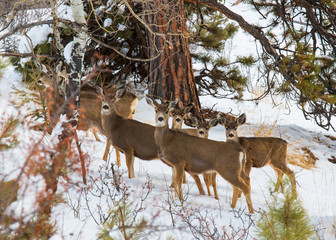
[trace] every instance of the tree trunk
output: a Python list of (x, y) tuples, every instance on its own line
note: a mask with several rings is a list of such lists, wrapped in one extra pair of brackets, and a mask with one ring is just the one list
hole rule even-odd
[[(57, 191), (58, 181), (60, 176), (66, 177), (64, 171), (66, 164), (73, 154), (71, 147), (74, 137), (77, 144), (81, 160), (82, 161), (80, 147), (79, 149), (76, 128), (78, 121), (79, 115), (77, 110), (79, 106), (79, 103), (81, 76), (84, 56), (85, 52), (87, 33), (86, 22), (84, 16), (84, 12), (83, 5), (81, 0), (70, 0), (74, 21), (74, 37), (70, 63), (67, 65), (68, 81), (66, 87), (66, 99), (67, 106), (64, 111), (67, 117), (65, 118), (61, 116), (60, 120), (62, 125), (56, 129), (54, 129), (52, 135), (62, 131), (58, 136), (59, 141), (51, 158), (50, 168), (43, 174), (46, 184), (46, 191), (49, 195), (48, 197), (53, 199), (56, 195)], [(46, 216), (49, 217), (54, 203), (53, 201), (45, 201), (40, 217)], [(85, 163), (81, 162), (83, 179), (84, 184), (86, 184), (86, 172), (83, 164)], [(61, 46), (62, 50), (65, 49)]]
[(67, 66), (68, 79), (66, 92), (66, 96), (68, 101), (71, 99), (72, 102), (78, 109), (80, 101), (80, 88), (82, 75), (81, 75), (83, 68), (83, 63), (86, 45), (87, 37), (87, 27), (84, 12), (83, 4), (81, 0), (71, 0), (71, 7), (75, 23), (74, 32), (74, 38), (72, 47), (71, 58), (70, 62)]
[(181, 104), (193, 102), (198, 112), (200, 105), (196, 88), (189, 47), (188, 35), (186, 23), (184, 6), (182, 0), (155, 0), (148, 1), (143, 5), (145, 13), (145, 21), (148, 26), (146, 26), (149, 56), (151, 60), (149, 64), (149, 77), (148, 86), (150, 95), (161, 98), (164, 100), (169, 100), (177, 98)]

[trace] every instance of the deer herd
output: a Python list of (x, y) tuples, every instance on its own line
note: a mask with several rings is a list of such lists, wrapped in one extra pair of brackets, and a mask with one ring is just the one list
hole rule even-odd
[[(134, 157), (147, 161), (154, 160), (160, 160), (172, 168), (172, 181), (171, 185), (175, 190), (176, 196), (183, 201), (182, 184), (186, 181), (185, 172), (191, 175), (194, 180), (201, 195), (205, 194), (199, 175), (202, 174), (209, 196), (211, 196), (210, 186), (213, 188), (214, 196), (217, 200), (216, 175), (218, 174), (231, 184), (233, 188), (232, 207), (236, 206), (237, 200), (243, 192), (246, 199), (249, 212), (254, 213), (251, 199), (250, 172), (252, 167), (258, 168), (269, 165), (275, 170), (278, 176), (275, 190), (282, 186), (282, 180), (284, 173), (288, 176), (291, 182), (294, 196), (296, 197), (296, 187), (295, 174), (287, 167), (287, 142), (281, 138), (271, 137), (239, 137), (237, 133), (238, 127), (246, 122), (246, 115), (242, 114), (238, 118), (228, 114), (221, 113), (209, 120), (200, 120), (190, 112), (192, 105), (187, 105), (181, 108), (177, 99), (172, 101), (159, 103), (151, 96), (146, 95), (146, 101), (155, 111), (155, 126), (132, 119), (138, 100), (137, 96), (123, 88), (117, 89), (113, 88), (106, 90), (94, 85), (84, 83), (81, 87), (81, 95), (80, 109), (83, 116), (78, 123), (78, 129), (87, 131), (92, 130), (95, 136), (96, 140), (100, 141), (97, 131), (106, 136), (106, 147), (103, 158), (106, 162), (111, 144), (116, 150), (117, 164), (120, 165), (120, 150), (125, 156), (129, 178), (135, 178), (134, 167)], [(49, 120), (49, 124), (55, 123), (64, 103), (64, 98), (56, 83), (47, 77), (42, 77), (39, 82), (46, 86), (45, 93), (48, 109)], [(208, 131), (218, 124), (224, 125), (226, 132), (226, 141), (216, 141), (208, 139)], [(182, 129), (182, 123), (186, 121), (196, 129)], [(172, 127), (169, 129), (169, 118), (172, 118)]]

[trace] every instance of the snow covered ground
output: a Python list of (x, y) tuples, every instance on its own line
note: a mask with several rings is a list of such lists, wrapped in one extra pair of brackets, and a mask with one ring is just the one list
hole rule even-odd
[[(239, 199), (235, 212), (230, 206), (233, 189), (226, 181), (217, 176), (217, 185), (220, 201), (216, 200), (212, 197), (199, 195), (197, 188), (191, 177), (187, 176), (187, 184), (183, 186), (186, 199), (182, 207), (180, 202), (174, 199), (173, 192), (169, 187), (171, 179), (171, 169), (159, 160), (149, 161), (135, 160), (135, 179), (128, 179), (126, 165), (122, 154), (122, 165), (120, 169), (122, 173), (121, 181), (128, 189), (128, 201), (134, 210), (139, 209), (139, 216), (143, 217), (152, 228), (153, 232), (147, 231), (148, 239), (194, 239), (189, 222), (197, 229), (204, 225), (207, 219), (210, 233), (216, 229), (222, 234), (224, 228), (228, 233), (241, 232), (260, 217), (260, 211), (267, 209), (267, 204), (271, 199), (270, 195), (271, 181), (276, 181), (276, 175), (273, 169), (266, 167), (259, 169), (252, 169), (251, 174), (252, 200), (256, 213), (250, 217), (248, 213), (245, 198)], [(336, 133), (320, 129), (311, 121), (305, 120), (299, 109), (294, 105), (289, 108), (282, 98), (275, 98), (278, 106), (274, 107), (270, 98), (266, 98), (257, 104), (250, 102), (238, 102), (230, 100), (220, 100), (209, 97), (200, 97), (202, 106), (210, 108), (216, 103), (215, 110), (226, 112), (232, 111), (234, 114), (247, 113), (247, 123), (239, 129), (240, 135), (251, 136), (260, 128), (269, 129), (273, 128), (272, 135), (284, 138), (290, 145), (289, 154), (303, 153), (301, 148), (306, 147), (318, 158), (315, 168), (308, 170), (290, 164), (296, 175), (298, 196), (323, 239), (336, 239), (336, 164), (329, 163), (328, 159), (335, 155), (336, 141), (327, 136), (336, 137)], [(115, 153), (112, 149), (107, 163), (102, 160), (105, 142), (96, 142), (92, 134), (88, 139), (83, 132), (79, 132), (83, 152), (88, 156), (88, 187), (81, 184), (81, 177), (75, 174), (70, 176), (75, 183), (68, 190), (60, 184), (59, 193), (65, 191), (64, 197), (65, 202), (57, 205), (52, 214), (58, 229), (52, 240), (65, 239), (78, 239), (87, 240), (96, 239), (100, 227), (101, 217), (108, 212), (108, 206), (113, 205), (105, 185), (103, 193), (98, 190), (104, 181), (111, 187), (112, 180), (104, 174), (111, 174), (110, 164), (115, 162)], [(0, 80), (0, 126), (11, 114), (21, 116), (23, 123), (16, 131), (20, 144), (16, 148), (0, 153), (0, 178), (5, 175), (9, 180), (16, 177), (35, 143), (42, 137), (41, 133), (28, 129), (29, 119), (24, 117), (35, 105), (31, 103), (20, 108), (14, 106), (10, 101), (18, 99), (12, 92), (12, 85), (24, 88), (20, 83), (22, 77), (9, 66)], [(38, 176), (23, 179), (21, 184), (28, 187), (19, 191), (20, 197), (11, 206), (14, 215), (27, 214), (35, 209), (34, 203), (36, 195), (44, 186), (43, 178)], [(154, 110), (141, 98), (133, 119), (154, 125)], [(231, 43), (233, 50), (248, 52), (254, 47), (254, 42), (241, 31), (237, 37), (244, 40)], [(215, 126), (209, 133), (209, 139), (225, 141), (225, 134), (223, 126)], [(34, 45), (43, 40), (50, 29), (41, 29), (37, 28), (27, 33), (34, 37)], [(246, 9), (240, 9), (234, 9), (253, 20), (254, 16), (247, 14)], [(248, 239), (256, 238), (253, 225), (249, 230)], [(47, 135), (43, 140), (43, 146), (47, 147), (51, 139)], [(111, 235), (118, 237), (119, 231), (113, 231)], [(24, 41), (19, 49), (26, 49)], [(238, 234), (234, 239), (240, 239)], [(66, 185), (62, 178), (60, 181)]]
[[(160, 234), (149, 234), (150, 239), (166, 239), (170, 237), (177, 239), (194, 239), (186, 220), (189, 211), (193, 211), (198, 220), (191, 221), (196, 227), (201, 225), (199, 219), (213, 219), (215, 226), (220, 230), (223, 226), (229, 232), (247, 227), (250, 222), (259, 219), (261, 210), (265, 210), (270, 199), (270, 180), (276, 181), (276, 173), (269, 167), (251, 170), (252, 203), (257, 212), (250, 217), (247, 210), (245, 198), (238, 199), (237, 211), (232, 211), (230, 205), (232, 194), (232, 188), (226, 181), (217, 176), (218, 191), (220, 200), (216, 200), (212, 197), (199, 195), (196, 185), (189, 175), (187, 179), (187, 184), (183, 186), (183, 190), (186, 195), (183, 211), (178, 200), (174, 201), (173, 192), (169, 187), (171, 179), (171, 169), (159, 160), (149, 161), (135, 160), (135, 179), (128, 179), (124, 157), (122, 154), (122, 165), (120, 169), (123, 173), (121, 180), (129, 189), (129, 201), (135, 209), (143, 203), (140, 215), (149, 222), (153, 220), (152, 225), (160, 229)], [(251, 136), (260, 127), (270, 128), (274, 125), (273, 136), (280, 136), (289, 142), (291, 152), (296, 148), (308, 147), (318, 159), (315, 168), (308, 170), (290, 164), (290, 168), (295, 172), (297, 183), (298, 197), (302, 202), (316, 228), (323, 234), (323, 239), (335, 239), (336, 209), (336, 165), (329, 162), (328, 158), (335, 156), (336, 142), (327, 136), (336, 136), (335, 132), (329, 132), (319, 129), (311, 122), (305, 120), (299, 111), (294, 105), (290, 112), (281, 105), (275, 109), (268, 98), (256, 105), (250, 102), (240, 103), (227, 100), (219, 100), (208, 97), (201, 97), (201, 102), (204, 107), (210, 107), (217, 102), (215, 109), (226, 112), (233, 108), (233, 113), (238, 114), (243, 112), (247, 113), (247, 122), (240, 130), (241, 135)], [(64, 196), (67, 201), (63, 204), (58, 204), (53, 213), (53, 218), (57, 222), (58, 232), (52, 239), (96, 239), (101, 213), (107, 214), (108, 204), (112, 204), (108, 196), (96, 196), (81, 184), (70, 187)], [(17, 148), (0, 153), (0, 174), (9, 174), (8, 178), (13, 178), (18, 174), (18, 170), (29, 153), (29, 145), (41, 137), (41, 133), (27, 129), (26, 121), (18, 129), (20, 144)], [(111, 174), (110, 163), (115, 161), (114, 149), (110, 154), (108, 164), (102, 160), (105, 143), (95, 141), (93, 135), (86, 139), (84, 132), (79, 132), (84, 153), (89, 156), (88, 169), (88, 177), (92, 192), (98, 187), (94, 184), (99, 184), (100, 174), (107, 173)], [(9, 101), (16, 97), (10, 93), (12, 84), (19, 85), (20, 77), (10, 66), (0, 80), (0, 114), (2, 122), (11, 114), (23, 114), (27, 112), (26, 107), (19, 109), (14, 107)], [(11, 207), (16, 214), (34, 210), (34, 195), (44, 186), (42, 177), (37, 177), (24, 180), (29, 182), (29, 195), (13, 203)], [(153, 125), (154, 119), (154, 110), (141, 98), (133, 119)], [(224, 127), (216, 126), (209, 132), (209, 138), (216, 140), (225, 140)], [(248, 240), (256, 237), (253, 225), (250, 229)], [(148, 191), (148, 186), (153, 187), (145, 199), (141, 201)], [(77, 182), (81, 182), (80, 176), (73, 175)], [(47, 146), (50, 138), (45, 137), (44, 142)], [(104, 179), (111, 182), (113, 179)], [(33, 103), (29, 107), (34, 108)], [(60, 187), (59, 192), (64, 188)]]

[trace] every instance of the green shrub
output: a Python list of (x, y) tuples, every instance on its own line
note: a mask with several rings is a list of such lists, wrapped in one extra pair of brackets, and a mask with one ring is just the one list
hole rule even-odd
[[(147, 225), (145, 220), (141, 219), (137, 219), (137, 213), (133, 211), (132, 206), (125, 203), (120, 203), (120, 205), (116, 206), (110, 208), (108, 213), (109, 217), (100, 230), (98, 234), (98, 239), (106, 240), (123, 239), (131, 240), (133, 239), (137, 239), (142, 236), (144, 236), (144, 229)], [(116, 237), (112, 237), (112, 235)]]
[(284, 181), (284, 193), (276, 193), (272, 194), (272, 201), (268, 203), (268, 209), (261, 214), (261, 219), (256, 223), (258, 239), (292, 240), (296, 240), (317, 239), (317, 236), (314, 230), (314, 226), (310, 222), (308, 215), (306, 211), (303, 207), (301, 201), (295, 199), (293, 195), (290, 187), (288, 181)]

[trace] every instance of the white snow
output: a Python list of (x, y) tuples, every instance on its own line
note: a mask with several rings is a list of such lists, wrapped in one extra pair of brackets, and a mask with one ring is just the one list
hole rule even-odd
[[(290, 164), (290, 168), (295, 172), (299, 198), (308, 212), (312, 222), (321, 229), (325, 228), (324, 239), (333, 239), (332, 228), (336, 220), (336, 195), (335, 191), (336, 177), (336, 165), (330, 163), (327, 159), (335, 154), (336, 142), (326, 137), (326, 134), (335, 136), (335, 132), (329, 132), (314, 128), (312, 123), (307, 122), (295, 107), (290, 113), (280, 107), (274, 109), (267, 99), (256, 106), (251, 103), (238, 103), (226, 100), (219, 101), (210, 97), (201, 97), (202, 106), (212, 106), (215, 102), (219, 102), (217, 109), (223, 111), (233, 109), (236, 114), (243, 112), (247, 113), (247, 124), (241, 127), (240, 132), (249, 135), (253, 135), (253, 131), (260, 126), (260, 119), (271, 125), (276, 121), (275, 135), (283, 137), (290, 143), (291, 149), (306, 146), (319, 158), (314, 169), (306, 170)], [(159, 239), (164, 239), (168, 236), (172, 236), (178, 239), (184, 238), (189, 239), (193, 238), (188, 227), (178, 216), (174, 216), (175, 227), (172, 227), (172, 218), (167, 209), (171, 201), (176, 211), (181, 211), (177, 205), (181, 203), (173, 198), (173, 192), (169, 187), (171, 180), (171, 169), (159, 160), (149, 161), (135, 160), (135, 179), (128, 179), (124, 157), (122, 154), (122, 182), (129, 187), (130, 194), (129, 201), (136, 207), (147, 190), (143, 187), (149, 178), (153, 188), (143, 204), (144, 210), (140, 215), (148, 220), (154, 219), (154, 224), (170, 229), (162, 232)], [(99, 219), (98, 206), (102, 207), (101, 211), (107, 213), (109, 199), (106, 195), (98, 197), (88, 193), (89, 202), (86, 202), (81, 176), (77, 174), (69, 174), (71, 178), (80, 185), (69, 188), (60, 183), (59, 192), (65, 191), (65, 198), (68, 204), (60, 204), (55, 207), (52, 215), (57, 224), (58, 230), (52, 239), (95, 239), (99, 226), (95, 223), (88, 210), (88, 206), (95, 217)], [(230, 206), (232, 191), (231, 185), (217, 175), (217, 183), (220, 200), (216, 200), (212, 197), (199, 195), (197, 188), (191, 177), (187, 176), (187, 184), (182, 187), (187, 199), (184, 203), (185, 211), (200, 208), (200, 213), (214, 219), (217, 227), (225, 226), (228, 232), (231, 226), (237, 229), (243, 227), (243, 222), (236, 217)], [(13, 177), (18, 176), (20, 167), (31, 152), (30, 146), (40, 138), (41, 134), (27, 128), (28, 120), (17, 130), (20, 134), (20, 145), (12, 150), (0, 153), (1, 165), (0, 174), (11, 173)], [(86, 138), (84, 132), (79, 131), (83, 152), (89, 156), (89, 160), (87, 164), (89, 187), (99, 181), (100, 173), (111, 173), (110, 163), (115, 161), (114, 149), (110, 154), (108, 164), (102, 160), (105, 143), (95, 141), (93, 136)], [(257, 211), (264, 209), (270, 199), (269, 190), (271, 180), (275, 181), (277, 175), (269, 166), (259, 169), (252, 169), (251, 175), (252, 199), (254, 207)], [(42, 178), (37, 176), (35, 180), (23, 178), (21, 185), (29, 184), (29, 194), (22, 192), (24, 197), (11, 205), (11, 209), (16, 216), (34, 210), (35, 194), (44, 187), (44, 182)], [(20, 76), (10, 67), (0, 80), (1, 90), (1, 100), (0, 116), (9, 116), (12, 107), (8, 100), (15, 98), (10, 92), (10, 85), (19, 83)], [(134, 116), (136, 120), (154, 125), (154, 110), (142, 99), (139, 103)], [(223, 126), (217, 126), (210, 130), (209, 139), (225, 140)], [(246, 225), (249, 219), (245, 199), (238, 199), (237, 210), (241, 209)], [(45, 137), (43, 141), (43, 147), (48, 147), (52, 137)], [(249, 238), (256, 237), (252, 227)], [(251, 217), (255, 220), (259, 219), (258, 212)]]
[[(329, 163), (328, 158), (335, 155), (336, 143), (325, 135), (336, 136), (335, 132), (324, 130), (318, 127), (310, 120), (305, 120), (299, 109), (292, 102), (290, 109), (281, 97), (274, 100), (280, 105), (274, 107), (270, 98), (266, 98), (257, 104), (250, 102), (239, 102), (231, 100), (221, 100), (210, 97), (200, 97), (202, 107), (211, 107), (216, 103), (215, 110), (237, 114), (247, 113), (247, 123), (239, 129), (240, 135), (252, 136), (255, 131), (262, 125), (270, 128), (274, 125), (273, 135), (283, 137), (290, 145), (290, 152), (302, 147), (308, 147), (318, 159), (316, 167), (311, 170), (306, 170), (297, 166), (289, 165), (295, 173), (297, 183), (298, 197), (307, 211), (313, 224), (324, 233), (324, 240), (335, 239), (336, 211), (336, 164)], [(237, 217), (237, 212), (233, 212), (230, 206), (232, 194), (232, 187), (222, 178), (217, 175), (217, 185), (220, 201), (216, 200), (212, 197), (199, 195), (197, 188), (191, 177), (187, 176), (187, 184), (183, 186), (183, 192), (187, 198), (183, 204), (184, 210), (182, 212), (179, 200), (174, 200), (174, 193), (169, 187), (171, 180), (171, 169), (159, 160), (145, 161), (136, 158), (134, 167), (136, 179), (128, 179), (126, 165), (122, 154), (122, 164), (119, 170), (123, 171), (121, 182), (129, 188), (129, 202), (134, 208), (138, 207), (147, 190), (144, 186), (153, 186), (143, 204), (143, 210), (140, 215), (160, 229), (164, 229), (160, 234), (153, 236), (154, 239), (166, 239), (170, 236), (176, 239), (190, 239), (194, 238), (186, 224), (178, 214), (187, 214), (199, 208), (202, 215), (213, 219), (219, 232), (224, 225), (227, 231), (231, 233), (231, 227), (237, 230), (248, 226), (249, 217), (244, 196), (238, 200), (237, 208), (242, 214), (243, 221)], [(102, 158), (105, 147), (105, 137), (101, 136), (102, 142), (96, 142), (92, 134), (87, 139), (84, 132), (79, 131), (79, 136), (83, 153), (88, 156), (87, 169), (88, 186), (83, 186), (80, 174), (70, 172), (69, 177), (75, 183), (69, 186), (67, 182), (61, 177), (58, 192), (64, 194), (65, 203), (58, 204), (53, 210), (52, 217), (57, 223), (57, 233), (50, 239), (79, 239), (86, 240), (97, 239), (97, 234), (99, 230), (99, 212), (106, 214), (111, 200), (107, 195), (100, 196), (92, 193), (98, 188), (95, 184), (102, 184), (101, 177), (110, 185), (114, 179), (104, 178), (104, 174), (111, 174), (111, 162), (115, 163), (115, 151), (111, 150), (108, 162), (104, 162)], [(39, 149), (53, 149), (50, 145), (54, 138), (29, 129), (34, 122), (24, 116), (35, 107), (34, 103), (17, 109), (10, 101), (17, 98), (12, 92), (12, 85), (22, 88), (20, 75), (10, 65), (0, 79), (0, 126), (11, 114), (18, 116), (25, 121), (16, 131), (20, 143), (18, 147), (4, 152), (0, 152), (0, 180), (4, 175), (8, 179), (16, 178), (21, 172), (21, 168), (34, 149), (36, 143), (42, 138), (42, 143)], [(270, 181), (276, 181), (276, 173), (269, 166), (259, 169), (253, 168), (251, 172), (252, 201), (254, 207), (257, 211), (251, 218), (255, 221), (259, 219), (261, 210), (265, 210), (270, 199)], [(27, 214), (34, 210), (36, 194), (43, 188), (45, 183), (42, 177), (38, 175), (29, 179), (23, 177), (20, 182), (19, 200), (13, 203), (9, 209), (14, 215)], [(154, 110), (141, 98), (133, 119), (146, 123), (154, 125)], [(250, 44), (233, 43), (232, 48), (238, 56), (240, 51), (247, 52), (254, 50), (254, 43), (243, 32), (238, 37)], [(33, 40), (34, 45), (45, 39), (46, 34), (51, 31), (46, 27), (42, 29), (35, 28), (27, 33)], [(225, 141), (225, 134), (223, 126), (217, 126), (212, 128), (209, 134), (210, 139)], [(61, 6), (58, 14), (71, 19), (71, 10), (67, 7)], [(71, 50), (71, 42), (65, 48), (65, 57), (69, 58)], [(240, 13), (252, 21), (254, 16), (247, 14), (243, 8)], [(256, 237), (252, 226), (248, 239), (252, 239)], [(170, 206), (176, 212), (173, 218), (168, 210)], [(41, 157), (47, 159), (48, 152), (43, 150)], [(21, 50), (28, 46), (22, 42)], [(194, 219), (193, 223), (198, 226), (198, 222)], [(111, 235), (116, 236), (117, 232), (111, 232)], [(236, 5), (235, 10), (240, 9)], [(109, 22), (103, 25), (108, 26)]]

